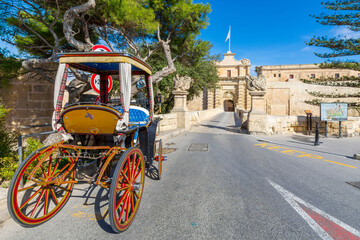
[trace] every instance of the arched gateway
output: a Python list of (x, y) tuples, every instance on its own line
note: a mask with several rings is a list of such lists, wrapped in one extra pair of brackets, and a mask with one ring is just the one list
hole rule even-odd
[(225, 100), (224, 103), (224, 111), (229, 112), (233, 112), (235, 110), (234, 101), (232, 100)]
[(224, 55), (224, 59), (220, 62), (216, 63), (218, 70), (219, 80), (218, 87), (214, 90), (209, 90), (206, 95), (207, 101), (207, 109), (219, 108), (223, 106), (225, 111), (233, 111), (237, 108), (247, 110), (249, 110), (251, 106), (251, 99), (248, 91), (246, 87), (246, 76), (250, 74), (250, 69), (251, 65), (249, 60), (245, 59), (237, 60), (234, 58), (235, 54), (230, 52), (228, 52)]

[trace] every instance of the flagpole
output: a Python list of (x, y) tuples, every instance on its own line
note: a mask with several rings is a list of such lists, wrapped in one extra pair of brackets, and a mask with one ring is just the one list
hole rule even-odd
[(231, 25), (229, 31), (230, 32), (229, 41), (229, 52), (232, 52), (230, 51), (231, 41)]
[(231, 46), (231, 26), (229, 26), (229, 31), (225, 41), (225, 44), (228, 39), (229, 41), (229, 52), (231, 52), (231, 48), (230, 50)]

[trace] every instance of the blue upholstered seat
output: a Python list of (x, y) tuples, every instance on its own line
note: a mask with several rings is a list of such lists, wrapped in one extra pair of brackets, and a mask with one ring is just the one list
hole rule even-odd
[[(132, 125), (141, 126), (146, 125), (149, 121), (149, 111), (146, 109), (141, 107), (135, 106), (130, 106), (129, 113), (129, 123), (130, 127)], [(122, 113), (122, 108), (119, 106), (115, 107), (113, 107), (117, 110), (121, 113)]]

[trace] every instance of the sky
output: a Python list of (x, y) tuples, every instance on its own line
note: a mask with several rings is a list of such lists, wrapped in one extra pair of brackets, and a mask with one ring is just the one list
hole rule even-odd
[[(309, 15), (317, 15), (326, 11), (320, 3), (325, 0), (303, 0), (299, 1), (289, 0), (277, 0), (273, 1), (265, 0), (210, 0), (206, 1), (196, 0), (194, 2), (210, 3), (212, 11), (209, 16), (210, 24), (206, 29), (201, 32), (200, 39), (210, 41), (213, 45), (211, 52), (213, 54), (221, 54), (226, 53), (229, 49), (229, 44), (225, 41), (231, 24), (231, 52), (236, 53), (235, 58), (238, 60), (245, 58), (251, 60), (252, 70), (252, 75), (255, 75), (254, 71), (255, 66), (274, 65), (322, 63), (326, 60), (315, 56), (313, 52), (326, 52), (324, 48), (314, 47), (309, 47), (304, 43), (315, 36), (327, 36), (331, 37), (340, 35), (350, 37), (360, 37), (360, 33), (356, 35), (345, 27), (340, 27), (324, 26), (316, 22), (316, 19)], [(358, 56), (350, 59), (360, 60)], [(341, 59), (344, 60), (349, 58), (347, 57)]]
[[(343, 36), (360, 38), (360, 34), (356, 34), (345, 27), (338, 27), (324, 26), (318, 23), (311, 15), (317, 15), (325, 11), (321, 4), (322, 0), (303, 0), (299, 1), (291, 0), (252, 0), (192, 0), (195, 2), (210, 3), (212, 10), (209, 16), (209, 26), (204, 30), (202, 30), (200, 38), (211, 42), (213, 46), (211, 50), (211, 54), (221, 54), (226, 53), (229, 49), (229, 44), (225, 42), (229, 29), (231, 25), (231, 52), (236, 53), (235, 58), (239, 60), (245, 58), (251, 61), (252, 69), (251, 74), (255, 75), (254, 66), (296, 64), (322, 63), (326, 60), (315, 56), (313, 52), (326, 52), (324, 48), (309, 47), (304, 43), (315, 36), (327, 36), (331, 37), (340, 35)], [(360, 60), (360, 57), (353, 57), (351, 59)], [(0, 41), (0, 47), (5, 46)], [(341, 60), (348, 59), (347, 57)]]

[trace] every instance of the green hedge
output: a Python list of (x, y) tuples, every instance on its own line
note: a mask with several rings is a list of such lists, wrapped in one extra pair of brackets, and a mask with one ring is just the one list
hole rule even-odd
[[(10, 110), (5, 108), (4, 105), (0, 104), (0, 186), (4, 180), (10, 180), (18, 167), (18, 155), (16, 150), (17, 138), (17, 134), (13, 132), (6, 128), (5, 123), (5, 118)], [(26, 142), (26, 146), (24, 150), (24, 159), (34, 151), (42, 147), (42, 143), (37, 140), (32, 138), (28, 138)]]

